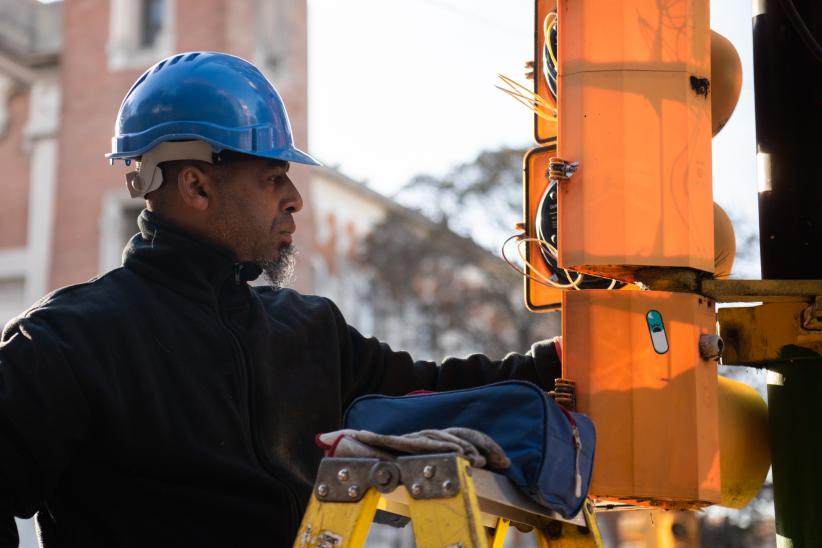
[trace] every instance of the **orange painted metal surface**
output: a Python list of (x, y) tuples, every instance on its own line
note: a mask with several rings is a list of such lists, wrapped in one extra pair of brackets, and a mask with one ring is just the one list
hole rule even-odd
[(610, 0), (558, 0), (558, 157), (581, 163), (576, 174), (559, 188), (559, 263), (566, 268), (631, 281), (638, 266), (682, 267), (713, 272), (713, 221), (711, 183), (711, 108), (709, 79), (711, 66), (708, 0), (687, 0), (614, 2)]
[[(546, 173), (548, 169), (550, 158), (556, 156), (556, 144), (551, 144), (529, 150), (524, 156), (523, 177), (523, 216), (526, 221), (526, 234), (528, 238), (537, 238), (536, 221), (538, 208), (549, 183)], [(524, 269), (529, 276), (524, 277), (526, 307), (533, 312), (559, 311), (561, 307), (562, 293), (567, 290), (551, 287), (538, 281), (544, 277), (551, 278), (552, 272), (545, 263), (536, 240), (523, 245), (527, 262)], [(621, 290), (637, 290), (638, 286), (626, 285)], [(533, 269), (537, 269), (538, 275), (533, 273)]]
[[(550, 158), (556, 155), (556, 145), (549, 145), (530, 150), (524, 157), (524, 217), (526, 221), (526, 233), (529, 238), (536, 238), (536, 230), (535, 221), (539, 205), (548, 185), (547, 171)], [(525, 296), (526, 306), (530, 311), (541, 312), (560, 309), (563, 289), (554, 288), (538, 282), (529, 277), (525, 277)], [(543, 259), (538, 244), (532, 241), (526, 244), (525, 253), (528, 263), (538, 270), (543, 276), (550, 277), (551, 273)], [(526, 272), (533, 276), (531, 267), (526, 265)]]
[[(716, 317), (713, 302), (694, 294), (647, 291), (567, 291), (563, 295), (563, 377), (576, 381), (577, 409), (592, 418), (597, 430), (597, 444), (591, 493), (596, 498), (634, 501), (639, 504), (676, 508), (698, 507), (720, 502), (720, 475), (719, 412), (716, 362), (701, 359), (698, 348), (699, 336), (704, 333), (715, 333)], [(652, 332), (648, 314), (655, 311), (666, 336), (664, 346)]]

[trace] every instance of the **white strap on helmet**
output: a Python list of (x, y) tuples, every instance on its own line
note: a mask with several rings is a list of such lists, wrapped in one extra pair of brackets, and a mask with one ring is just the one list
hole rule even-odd
[(163, 162), (178, 160), (198, 160), (211, 163), (213, 150), (209, 144), (202, 141), (176, 141), (174, 142), (163, 142), (147, 152), (136, 163), (136, 170), (126, 174), (127, 187), (132, 198), (143, 197), (150, 192), (159, 188), (163, 182), (162, 172), (158, 165)]

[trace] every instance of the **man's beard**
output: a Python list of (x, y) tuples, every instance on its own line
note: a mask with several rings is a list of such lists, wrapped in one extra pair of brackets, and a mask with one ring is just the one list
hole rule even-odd
[(293, 282), (295, 272), (295, 260), (296, 250), (294, 244), (289, 244), (281, 247), (279, 251), (279, 256), (275, 259), (266, 259), (258, 260), (257, 263), (263, 271), (263, 275), (270, 285), (275, 288), (281, 288), (286, 287)]

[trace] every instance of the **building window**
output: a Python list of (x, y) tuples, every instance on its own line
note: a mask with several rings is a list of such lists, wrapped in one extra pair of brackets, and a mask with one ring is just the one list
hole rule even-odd
[(100, 228), (99, 257), (99, 272), (104, 273), (121, 266), (123, 249), (133, 235), (138, 233), (137, 218), (145, 205), (144, 199), (131, 199), (127, 192), (120, 190), (106, 193), (103, 197), (103, 207), (99, 224)]
[(27, 249), (23, 247), (7, 247), (0, 250), (0, 331), (7, 321), (23, 312), (31, 303), (27, 303), (25, 292), (27, 267), (29, 262)]
[(114, 71), (146, 67), (172, 54), (174, 47), (174, 8), (175, 0), (110, 0), (110, 17), (108, 50), (109, 68)]
[(26, 303), (24, 297), (25, 279), (22, 277), (0, 277), (0, 330), (10, 320), (25, 311), (32, 303)]
[(289, 23), (289, 17), (294, 9), (293, 5), (286, 0), (257, 0), (255, 4), (256, 8), (256, 40), (254, 58), (255, 63), (268, 78), (278, 86), (283, 86), (289, 75), (288, 60), (292, 52), (289, 45), (291, 38), (291, 27)]
[(163, 28), (163, 23), (165, 15), (165, 0), (141, 0), (140, 27), (140, 48), (152, 48), (156, 42)]

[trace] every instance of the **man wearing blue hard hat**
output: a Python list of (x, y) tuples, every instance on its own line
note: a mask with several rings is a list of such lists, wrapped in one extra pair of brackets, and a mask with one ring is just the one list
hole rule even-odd
[[(109, 160), (124, 160), (135, 168), (127, 176), (128, 191), (147, 200), (138, 222), (139, 230), (124, 250), (123, 266), (85, 283), (56, 290), (6, 326), (0, 344), (0, 546), (17, 545), (13, 518), (36, 515), (44, 546), (285, 546), (293, 542), (321, 456), (314, 444), (314, 434), (339, 429), (344, 408), (354, 397), (369, 393), (403, 394), (416, 389), (447, 390), (519, 377), (549, 387), (560, 373), (556, 349), (552, 343), (537, 343), (527, 355), (511, 354), (499, 362), (479, 355), (435, 363), (418, 361), (348, 327), (338, 308), (327, 299), (278, 287), (291, 261), (291, 239), (302, 198), (287, 174), (291, 162), (318, 165), (317, 161), (295, 147), (282, 99), (257, 68), (242, 59), (222, 53), (194, 52), (175, 55), (146, 70), (127, 93), (117, 118)], [(272, 282), (268, 287), (252, 287), (247, 283), (265, 273)]]

